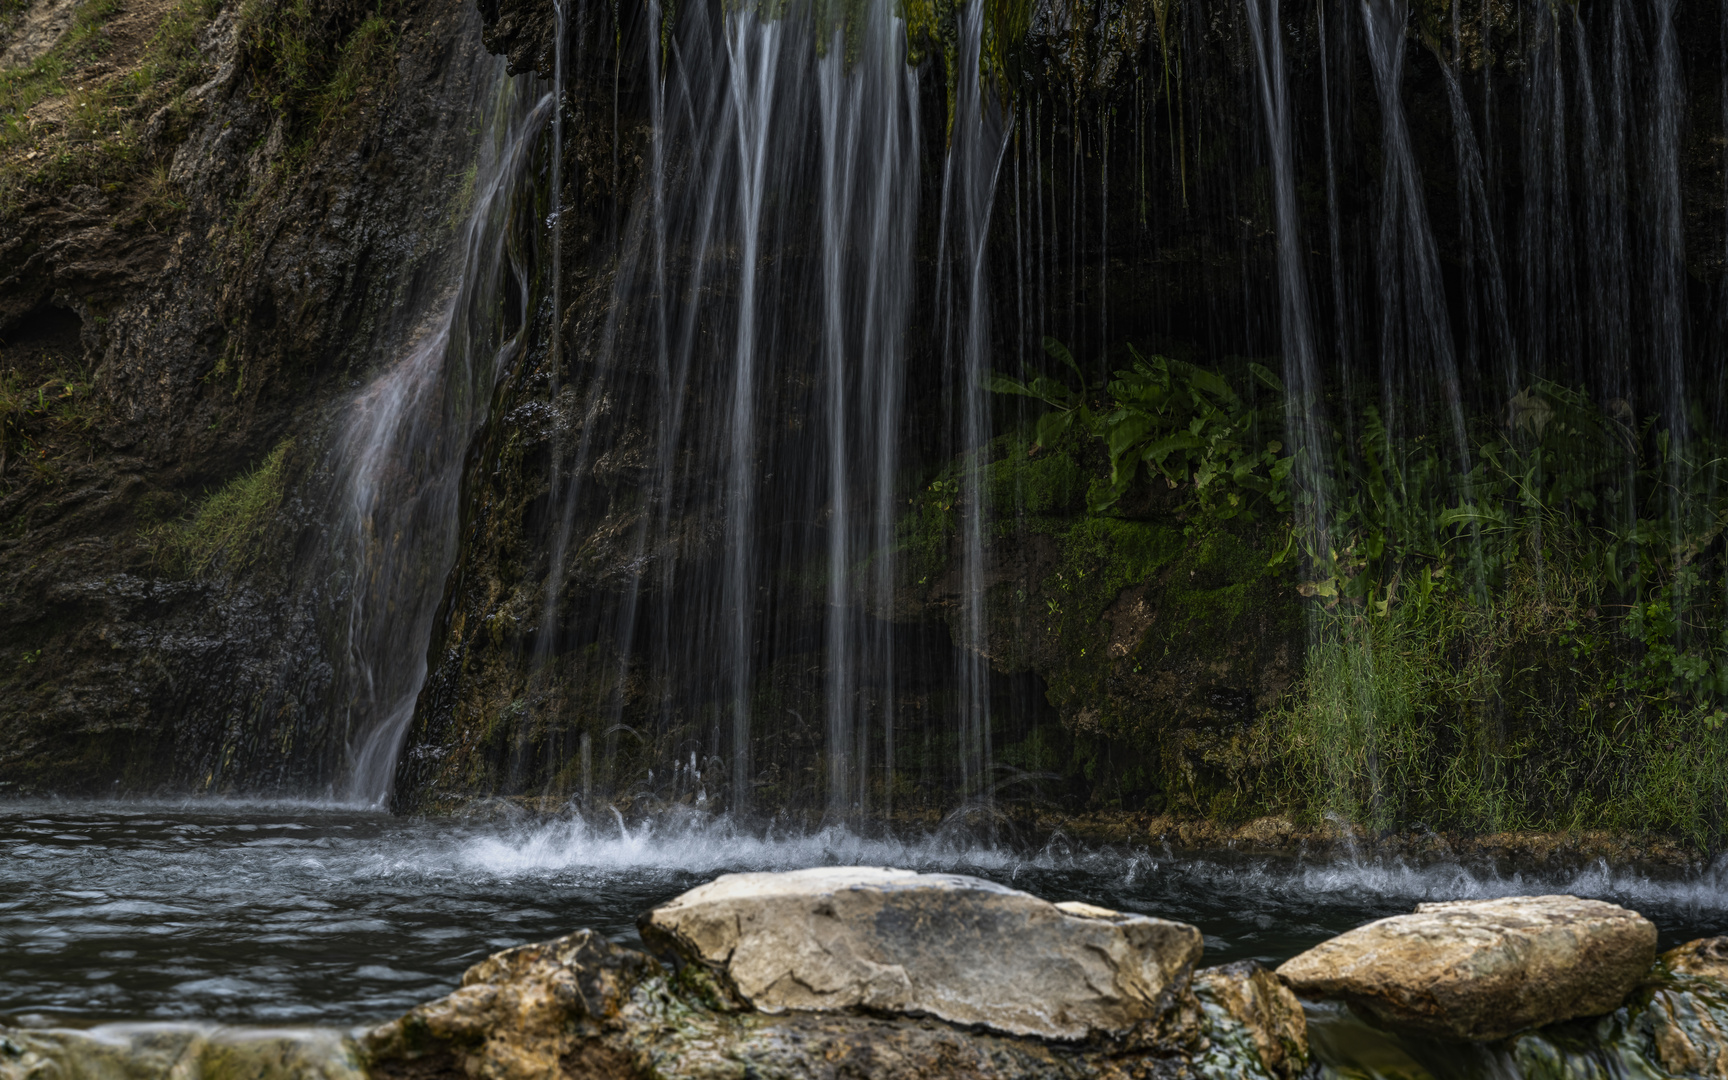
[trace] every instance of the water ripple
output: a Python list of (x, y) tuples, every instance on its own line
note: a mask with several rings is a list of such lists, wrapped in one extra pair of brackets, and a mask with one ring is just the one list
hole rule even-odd
[[(1596, 863), (1551, 876), (1498, 872), (1491, 867), (1362, 858), (1332, 861), (1233, 857), (1181, 858), (1149, 848), (1090, 848), (1058, 838), (1039, 849), (980, 843), (952, 831), (905, 839), (862, 836), (840, 828), (806, 833), (745, 829), (723, 818), (676, 815), (645, 823), (567, 819), (494, 823), (408, 821), (337, 805), (301, 802), (0, 804), (0, 838), (10, 842), (1, 861), (0, 1013), (31, 1013), (64, 1022), (192, 1018), (231, 1022), (370, 1023), (454, 988), (462, 970), (492, 950), (588, 927), (633, 942), (635, 914), (721, 872), (859, 864), (974, 874), (1058, 900), (1080, 900), (1194, 922), (1205, 932), (1208, 963), (1251, 957), (1275, 963), (1332, 934), (1426, 901), (1552, 892), (1607, 898), (1636, 907), (1657, 922), (1666, 944), (1728, 928), (1728, 862), (1686, 877), (1667, 877)], [(78, 843), (44, 843), (76, 834)]]

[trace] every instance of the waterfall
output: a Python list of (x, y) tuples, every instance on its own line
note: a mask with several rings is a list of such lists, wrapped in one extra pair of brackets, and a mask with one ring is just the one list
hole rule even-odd
[(747, 808), (750, 794), (750, 737), (753, 686), (757, 523), (752, 519), (758, 484), (757, 439), (759, 276), (763, 238), (768, 156), (774, 149), (767, 141), (775, 111), (775, 92), (785, 25), (778, 20), (764, 21), (754, 11), (747, 11), (730, 19), (726, 38), (729, 100), (738, 175), (732, 189), (737, 201), (738, 245), (736, 320), (723, 508), (726, 563), (721, 603), (728, 616), (733, 743), (732, 748), (733, 801), (741, 809)]
[(377, 805), (388, 799), (397, 754), (426, 674), (426, 654), (434, 616), (456, 553), (459, 485), (469, 441), (485, 418), (495, 380), (522, 347), (535, 254), (521, 247), (524, 214), (534, 213), (527, 175), (540, 132), (553, 109), (551, 96), (535, 96), (525, 79), (505, 77), (502, 60), (494, 60), (466, 218), (450, 280), (425, 302), (423, 323), (407, 348), (357, 395), (342, 421), (333, 456), (338, 465), (331, 583), (340, 608), (338, 704), (350, 730), (350, 769), (338, 792), (347, 799)]
[[(533, 373), (500, 386), (500, 401), (549, 417), (529, 450), (477, 480), (513, 517), (484, 539), (452, 621), (451, 699), (443, 730), (486, 731), (475, 774), (500, 793), (649, 807), (689, 804), (750, 817), (852, 823), (914, 803), (988, 805), (998, 767), (1091, 753), (1178, 697), (1145, 634), (1170, 634), (1163, 548), (1137, 582), (1156, 631), (1127, 616), (1096, 667), (1072, 663), (1060, 603), (1026, 603), (1074, 547), (1071, 518), (1097, 518), (1100, 561), (1122, 537), (1165, 526), (1258, 549), (1260, 510), (1197, 521), (1178, 478), (1134, 504), (1085, 509), (1069, 481), (1048, 520), (1015, 524), (989, 501), (1019, 439), (984, 387), (1005, 356), (1040, 375), (1032, 331), (1065, 333), (1093, 372), (1113, 367), (1132, 344), (1233, 380), (1276, 348), (1283, 371), (1282, 432), (1251, 433), (1269, 456), (1291, 452), (1295, 537), (1266, 566), (1296, 552), (1307, 621), (1307, 659), (1328, 654), (1353, 777), (1379, 790), (1395, 727), (1422, 727), (1387, 681), (1404, 625), (1393, 618), (1418, 581), (1470, 618), (1491, 618), (1524, 528), (1538, 592), (1547, 587), (1545, 520), (1521, 519), (1496, 449), (1529, 450), (1528, 401), (1573, 387), (1622, 418), (1637, 387), (1679, 439), (1689, 326), (1685, 280), (1687, 132), (1677, 6), (1517, 4), (1475, 16), (1392, 0), (1324, 3), (1313, 35), (1275, 0), (1230, 7), (1251, 72), (1185, 9), (1158, 10), (1159, 42), (1039, 9), (1032, 47), (1018, 54), (981, 3), (909, 28), (886, 0), (869, 0), (841, 16), (824, 4), (647, 7), (617, 34), (611, 133), (551, 122), (554, 230), (550, 265), (534, 264)], [(1044, 724), (1043, 702), (1005, 704), (1003, 679), (1064, 668), (1047, 684), (1065, 727), (1058, 750), (1005, 732)], [(1446, 733), (1493, 771), (1503, 736), (1494, 706)], [(1063, 682), (1125, 695), (1116, 714), (1082, 728)], [(1061, 465), (1089, 480), (1098, 447), (1077, 424)], [(619, 164), (610, 189), (577, 166), (609, 136)], [(1217, 715), (1260, 716), (1276, 693), (1235, 689)], [(1176, 766), (1143, 748), (1141, 785), (1170, 784)], [(577, 245), (572, 237), (610, 211), (616, 236)], [(557, 4), (556, 83), (574, 10)], [(1113, 391), (1088, 385), (1071, 411), (1099, 410)], [(1060, 551), (1032, 551), (1019, 526), (1052, 538)], [(1144, 93), (1161, 54), (1164, 106)], [(930, 130), (939, 79), (947, 136)], [(907, 64), (941, 38), (942, 62)], [(601, 96), (593, 79), (569, 96), (571, 105)]]
[[(893, 547), (917, 197), (916, 75), (905, 63), (905, 27), (887, 2), (871, 2), (857, 17), (839, 22), (812, 8), (682, 11), (670, 48), (648, 45), (652, 122), (645, 189), (626, 226), (613, 288), (566, 389), (576, 417), (559, 452), (534, 678), (548, 700), (557, 695), (607, 784), (669, 762), (678, 782), (741, 813), (750, 810), (764, 771), (784, 782), (793, 765), (783, 751), (759, 761), (764, 721), (821, 737), (823, 804), (831, 818), (852, 818), (868, 807), (873, 770), (892, 762), (892, 730), (873, 726), (894, 697)], [(761, 682), (787, 656), (819, 654), (819, 680), (781, 692)], [(591, 531), (607, 517), (628, 524), (607, 536)], [(542, 748), (548, 770), (560, 751)]]
[(1302, 471), (1297, 482), (1308, 495), (1310, 519), (1301, 525), (1311, 535), (1316, 551), (1324, 552), (1328, 534), (1328, 519), (1324, 488), (1319, 479), (1331, 456), (1321, 413), (1324, 383), (1313, 339), (1296, 185), (1296, 172), (1290, 140), (1290, 106), (1287, 89), (1278, 0), (1247, 0), (1247, 12), (1259, 80), (1261, 113), (1265, 125), (1272, 169), (1281, 340), (1284, 358), (1287, 422)]
[(1652, 368), (1664, 382), (1659, 406), (1668, 429), (1676, 440), (1683, 440), (1690, 425), (1685, 396), (1685, 237), (1682, 219), (1679, 160), (1680, 132), (1686, 99), (1673, 21), (1675, 0), (1652, 0), (1650, 11), (1653, 26), (1652, 115), (1647, 129), (1650, 197), (1647, 244), (1652, 312)]
[(953, 121), (943, 187), (943, 244), (953, 240), (953, 282), (943, 281), (953, 291), (947, 311), (948, 370), (959, 384), (955, 394), (960, 412), (959, 446), (965, 463), (961, 472), (959, 541), (960, 591), (956, 633), (960, 684), (958, 739), (961, 792), (966, 797), (989, 803), (992, 759), (989, 683), (990, 663), (985, 593), (988, 586), (984, 537), (987, 493), (984, 482), (987, 445), (991, 437), (987, 381), (991, 355), (989, 294), (986, 263), (989, 225), (1001, 165), (1011, 131), (997, 103), (983, 92), (980, 62), (984, 12), (982, 0), (976, 0), (961, 14), (959, 59)]
[[(1364, 34), (1382, 114), (1383, 175), (1379, 211), (1378, 264), (1380, 291), (1380, 380), (1383, 416), (1398, 431), (1408, 398), (1426, 411), (1430, 394), (1439, 393), (1442, 416), (1434, 418), (1447, 425), (1460, 462), (1468, 459), (1459, 377), (1437, 253), (1429, 224), (1421, 175), (1413, 152), (1402, 97), (1407, 0), (1362, 0)], [(1426, 427), (1433, 419), (1412, 416), (1411, 421)]]
[[(868, 773), (874, 756), (871, 711), (860, 698), (863, 671), (876, 673), (881, 764), (891, 769), (894, 757), (893, 728), (886, 711), (895, 696), (892, 625), (880, 616), (892, 609), (897, 567), (892, 555), (912, 254), (912, 222), (916, 221), (916, 86), (902, 54), (903, 29), (886, 4), (874, 4), (865, 15), (858, 50), (849, 58), (842, 32), (836, 30), (818, 67), (821, 142), (822, 348), (830, 510), (827, 559), (826, 692), (830, 816), (845, 819), (864, 813), (869, 796)], [(881, 813), (890, 811), (891, 785), (882, 784)]]

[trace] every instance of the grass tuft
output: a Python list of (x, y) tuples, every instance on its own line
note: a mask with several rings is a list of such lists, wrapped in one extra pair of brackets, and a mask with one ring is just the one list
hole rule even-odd
[(261, 550), (265, 532), (282, 501), (286, 480), (286, 461), (294, 442), (291, 438), (278, 444), (259, 465), (205, 498), (187, 518), (145, 529), (144, 536), (164, 570), (202, 578), (217, 572), (235, 573), (254, 563)]

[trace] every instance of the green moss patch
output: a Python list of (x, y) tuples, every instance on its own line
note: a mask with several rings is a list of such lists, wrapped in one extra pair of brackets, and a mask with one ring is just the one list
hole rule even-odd
[(294, 442), (290, 439), (279, 443), (257, 466), (203, 499), (185, 519), (149, 528), (143, 535), (161, 565), (170, 571), (198, 577), (219, 573), (233, 574), (251, 565), (262, 552), (267, 528), (280, 507), (287, 480), (287, 461)]

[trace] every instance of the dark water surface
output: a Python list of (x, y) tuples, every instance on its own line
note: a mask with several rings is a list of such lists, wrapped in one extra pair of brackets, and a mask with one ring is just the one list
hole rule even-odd
[(748, 835), (713, 820), (631, 827), (574, 820), (517, 824), (408, 821), (376, 813), (302, 804), (0, 803), (0, 1015), (31, 1023), (78, 1024), (121, 1019), (201, 1019), (235, 1023), (370, 1023), (453, 989), (464, 967), (498, 949), (592, 926), (619, 940), (636, 941), (635, 914), (725, 871), (845, 864), (887, 865), (979, 875), (1059, 901), (1074, 899), (1193, 922), (1205, 931), (1208, 964), (1250, 957), (1273, 963), (1366, 920), (1403, 912), (1426, 900), (1560, 891), (1612, 899), (1642, 911), (1662, 928), (1663, 947), (1728, 928), (1728, 867), (1672, 881), (1598, 866), (1572, 875), (1537, 878), (1395, 862), (1173, 857), (1155, 850), (1087, 850), (1057, 842), (1035, 851), (927, 840), (907, 843), (864, 839), (838, 830), (803, 836)]

